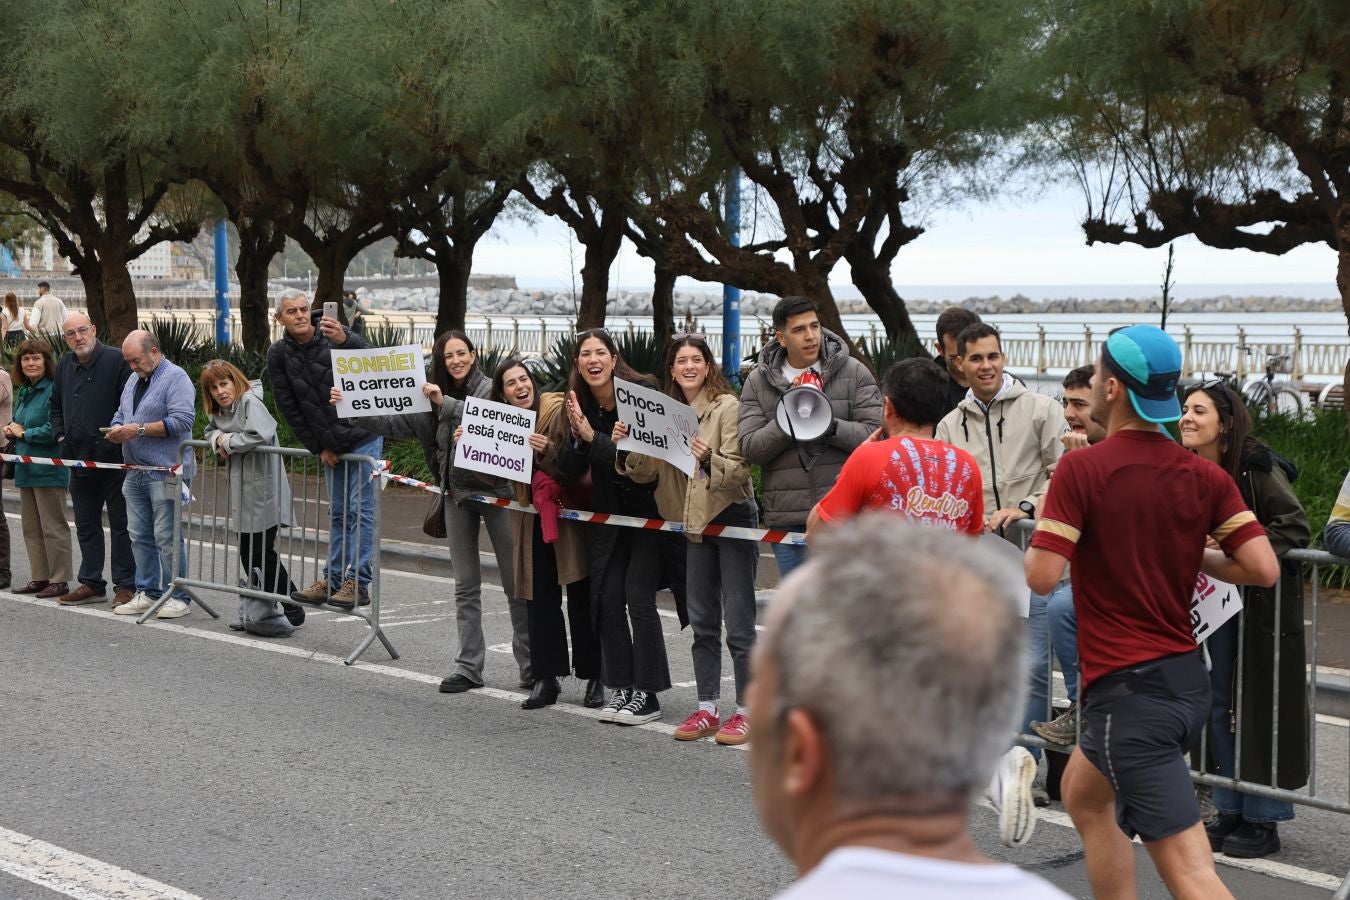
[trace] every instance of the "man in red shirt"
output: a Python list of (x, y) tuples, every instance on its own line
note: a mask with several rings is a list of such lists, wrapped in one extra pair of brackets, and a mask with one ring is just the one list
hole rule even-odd
[[(1046, 593), (1058, 582), (1071, 559), (1082, 685), (1082, 732), (1063, 779), (1064, 802), (1083, 840), (1093, 893), (1098, 899), (1136, 896), (1131, 837), (1138, 833), (1171, 894), (1179, 898), (1230, 898), (1217, 875), (1184, 758), (1200, 735), (1210, 704), (1208, 676), (1192, 635), (1189, 604), (1198, 570), (1230, 583), (1272, 585), (1280, 570), (1265, 533), (1243, 502), (1234, 481), (1217, 466), (1181, 448), (1156, 426), (1181, 416), (1176, 393), (1182, 358), (1174, 341), (1156, 327), (1137, 325), (1115, 330), (1106, 341), (1093, 378), (1091, 416), (1107, 430), (1106, 440), (1063, 457), (1054, 475), (1025, 563), (1030, 589)], [(1206, 537), (1212, 535), (1223, 549), (1205, 550)]]
[(832, 489), (811, 511), (807, 524), (808, 544), (824, 523), (836, 523), (853, 517), (865, 510), (880, 509), (898, 512), (919, 523), (973, 535), (983, 533), (982, 480), (976, 461), (968, 452), (932, 439), (934, 428), (943, 415), (946, 381), (940, 368), (930, 360), (915, 357), (895, 364), (882, 376), (883, 426), (849, 455)]

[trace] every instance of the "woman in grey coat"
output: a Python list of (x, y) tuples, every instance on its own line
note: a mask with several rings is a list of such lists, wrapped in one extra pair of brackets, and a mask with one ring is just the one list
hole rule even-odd
[[(430, 377), (423, 391), (433, 404), (431, 412), (362, 417), (359, 424), (375, 433), (391, 439), (418, 439), (430, 471), (446, 492), (444, 513), (455, 584), (456, 620), (459, 645), (454, 671), (443, 679), (438, 690), (444, 693), (458, 693), (483, 687), (486, 649), (482, 625), (481, 581), (479, 542), (480, 528), (485, 525), (496, 559), (513, 629), (512, 650), (519, 669), (519, 687), (530, 690), (534, 680), (530, 669), (527, 602), (518, 596), (514, 582), (513, 539), (507, 510), (474, 502), (467, 498), (476, 495), (513, 499), (513, 488), (505, 481), (452, 466), (465, 397), (488, 398), (492, 382), (479, 371), (475, 348), (466, 333), (451, 329), (441, 334), (433, 345)], [(333, 387), (329, 397), (334, 404), (341, 400), (341, 392)]]
[[(204, 407), (208, 414), (209, 426), (203, 438), (228, 466), (230, 514), (233, 526), (239, 533), (239, 557), (248, 582), (253, 585), (255, 571), (262, 577), (258, 589), (286, 597), (296, 589), (274, 546), (279, 527), (293, 525), (292, 496), (279, 455), (249, 452), (258, 447), (278, 447), (277, 423), (242, 371), (225, 360), (213, 360), (203, 367), (200, 380)], [(295, 626), (304, 621), (305, 613), (301, 606), (283, 601), (286, 618)]]

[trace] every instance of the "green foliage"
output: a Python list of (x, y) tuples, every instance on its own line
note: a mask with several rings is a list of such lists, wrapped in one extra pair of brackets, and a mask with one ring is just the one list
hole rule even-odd
[(400, 346), (407, 343), (407, 333), (404, 329), (391, 325), (381, 324), (368, 327), (363, 336), (368, 346), (375, 348)]
[[(1314, 535), (1313, 547), (1322, 548), (1322, 532), (1345, 476), (1347, 467), (1346, 419), (1339, 410), (1317, 411), (1299, 418), (1276, 415), (1265, 416), (1256, 426), (1256, 434), (1279, 453), (1294, 462), (1299, 467), (1299, 476), (1292, 486), (1309, 519)], [(1324, 583), (1338, 587), (1350, 587), (1350, 569), (1330, 568), (1324, 571)]]
[(906, 335), (897, 343), (884, 336), (879, 336), (874, 339), (864, 338), (858, 341), (859, 348), (878, 379), (896, 362), (915, 357), (928, 357), (928, 353), (916, 336)]
[(665, 365), (666, 347), (658, 343), (656, 336), (653, 332), (645, 330), (627, 329), (614, 336), (616, 346), (622, 359), (636, 371), (642, 374), (651, 375), (663, 382), (666, 376)]
[(215, 343), (202, 338), (193, 322), (184, 320), (153, 317), (149, 324), (141, 323), (141, 328), (154, 334), (159, 342), (161, 352), (163, 356), (181, 367), (198, 367), (214, 355)]
[(576, 353), (576, 341), (574, 335), (567, 335), (556, 340), (552, 345), (548, 354), (536, 360), (532, 366), (532, 370), (541, 391), (558, 391), (564, 389), (572, 372)]

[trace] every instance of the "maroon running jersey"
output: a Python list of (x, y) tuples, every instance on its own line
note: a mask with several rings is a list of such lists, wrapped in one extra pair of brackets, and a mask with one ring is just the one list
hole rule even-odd
[(1207, 535), (1212, 535), (1229, 555), (1245, 542), (1265, 532), (1246, 506), (1233, 479), (1221, 467), (1192, 453), (1157, 431), (1125, 430), (1092, 447), (1064, 455), (1055, 471), (1031, 544), (1070, 559), (1083, 689), (1105, 674), (1165, 656), (1195, 650), (1189, 611)]

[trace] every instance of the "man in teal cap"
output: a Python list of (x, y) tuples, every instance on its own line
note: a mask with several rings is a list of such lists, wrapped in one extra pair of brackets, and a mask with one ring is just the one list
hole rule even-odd
[[(1091, 885), (1096, 898), (1136, 897), (1131, 837), (1139, 834), (1171, 894), (1180, 898), (1230, 898), (1218, 877), (1189, 776), (1186, 755), (1199, 739), (1210, 707), (1209, 677), (1192, 634), (1189, 607), (1198, 571), (1234, 584), (1273, 585), (1280, 570), (1263, 529), (1245, 505), (1234, 481), (1220, 467), (1185, 450), (1157, 427), (1181, 417), (1177, 393), (1182, 357), (1174, 341), (1155, 326), (1137, 325), (1113, 331), (1105, 343), (1093, 378), (1091, 418), (1107, 430), (1106, 440), (1063, 457), (1054, 475), (1025, 562), (1030, 589), (1046, 592), (1059, 581), (1069, 561), (1079, 631), (1081, 736), (1063, 777), (1064, 802), (1084, 843)], [(1206, 550), (1206, 536), (1212, 536), (1222, 549)]]

